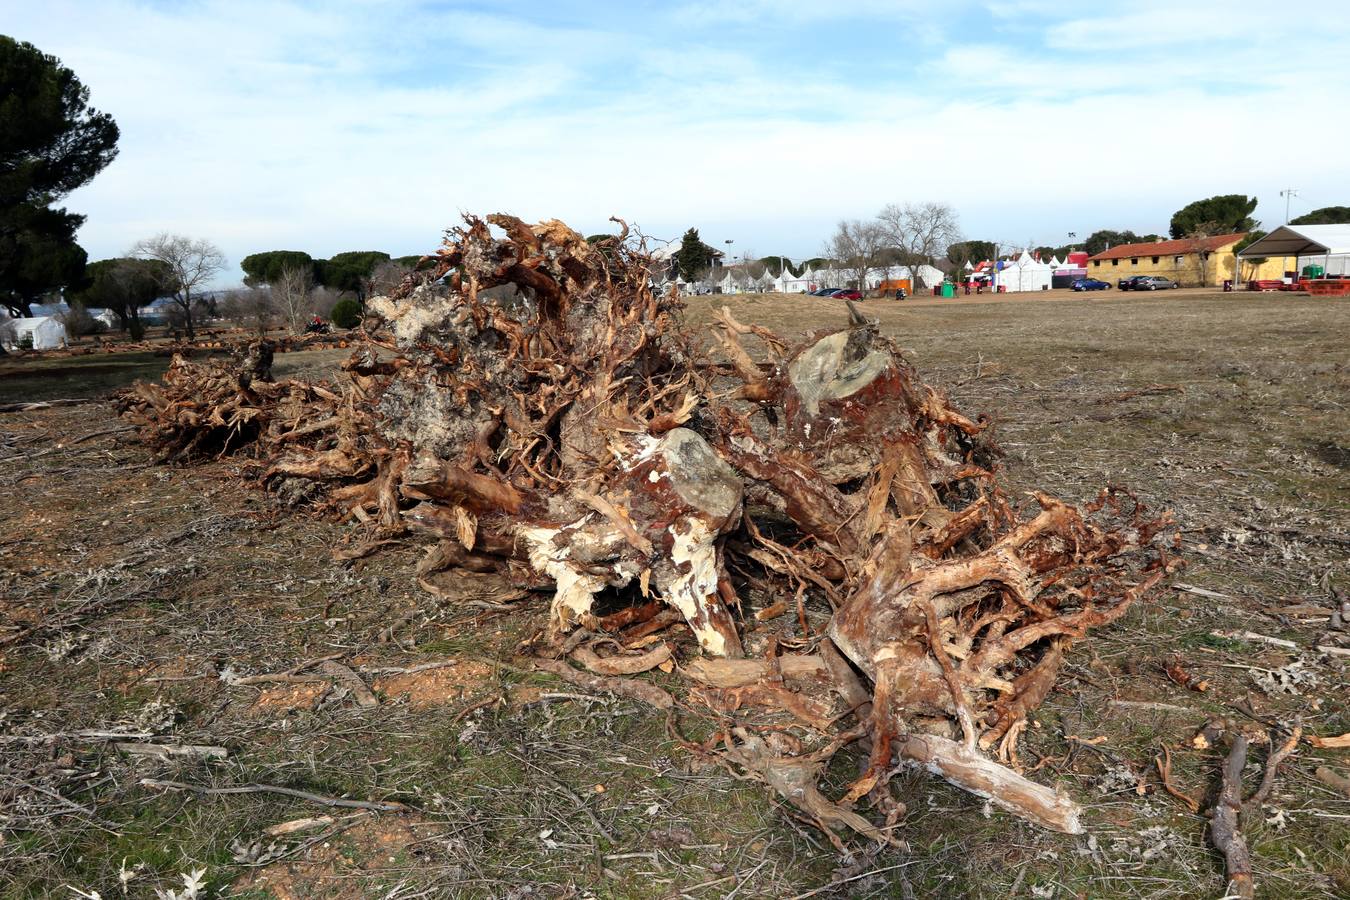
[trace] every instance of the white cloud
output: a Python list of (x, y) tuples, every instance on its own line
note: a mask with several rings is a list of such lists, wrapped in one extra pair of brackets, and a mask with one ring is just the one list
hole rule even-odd
[[(124, 131), (119, 159), (68, 203), (90, 217), (80, 236), (94, 258), (116, 254), (147, 234), (169, 229), (216, 240), (234, 262), (253, 251), (285, 246), (321, 254), (376, 247), (398, 254), (430, 250), (461, 211), (510, 211), (529, 219), (559, 216), (584, 232), (600, 231), (616, 213), (665, 238), (698, 224), (710, 240), (730, 239), (764, 253), (815, 254), (834, 220), (873, 213), (891, 200), (934, 199), (956, 203), (971, 235), (1059, 243), (1065, 232), (1110, 227), (1159, 230), (1179, 205), (1216, 192), (1257, 192), (1270, 200), (1290, 177), (1310, 196), (1344, 204), (1350, 165), (1343, 153), (1350, 127), (1325, 114), (1338, 103), (1339, 58), (1318, 53), (1273, 56), (1258, 42), (1196, 40), (1179, 46), (1064, 53), (1046, 45), (1100, 27), (1066, 16), (1029, 27), (1025, 2), (1010, 19), (936, 20), (927, 33), (960, 35), (951, 45), (861, 59), (836, 46), (820, 60), (812, 43), (822, 28), (865, 29), (916, 8), (914, 3), (876, 4), (870, 10), (791, 3), (755, 8), (790, 31), (789, 54), (742, 39), (690, 40), (662, 18), (587, 17), (563, 8), (548, 20), (511, 14), (360, 3), (316, 6), (252, 1), (160, 7), (124, 0), (90, 4), (53, 2), (19, 8), (10, 32), (62, 57), (91, 88), (93, 104), (112, 112)], [(1241, 124), (1304, 119), (1322, 122), (1318, 140), (1245, 134)]]

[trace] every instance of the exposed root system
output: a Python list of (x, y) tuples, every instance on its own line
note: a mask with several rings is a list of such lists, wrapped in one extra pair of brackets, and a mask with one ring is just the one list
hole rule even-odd
[[(632, 674), (671, 662), (652, 636), (685, 625), (699, 648), (676, 648), (698, 700), (727, 717), (719, 740), (701, 748), (771, 786), (827, 830), (841, 825), (884, 841), (898, 812), (885, 787), (898, 762), (918, 765), (1039, 825), (1068, 833), (1082, 830), (1076, 804), (1008, 767), (1028, 715), (1046, 698), (1073, 643), (1119, 618), (1166, 575), (1165, 516), (1150, 517), (1128, 494), (1112, 489), (1081, 509), (1040, 493), (1018, 508), (1000, 490), (988, 422), (958, 413), (856, 310), (846, 326), (795, 345), (724, 310), (709, 340), (683, 327), (679, 297), (654, 293), (642, 244), (623, 233), (592, 245), (557, 220), (530, 226), (508, 215), (466, 219), (395, 293), (369, 300), (363, 334), (338, 383), (271, 382), (267, 349), (252, 350), (243, 367), (175, 361), (161, 386), (140, 386), (118, 400), (166, 460), (247, 452), (259, 481), (286, 501), (364, 523), (364, 545), (345, 548), (349, 558), (415, 534), (431, 543), (416, 576), (431, 590), (435, 572), (452, 569), (504, 574), (522, 588), (551, 591), (549, 626), (536, 645), (544, 668), (599, 687), (625, 681), (653, 688), (652, 705), (669, 708), (670, 697)], [(832, 753), (854, 741), (867, 748), (869, 765), (839, 802), (825, 798), (816, 784)], [(889, 820), (883, 827), (849, 808), (864, 797)]]

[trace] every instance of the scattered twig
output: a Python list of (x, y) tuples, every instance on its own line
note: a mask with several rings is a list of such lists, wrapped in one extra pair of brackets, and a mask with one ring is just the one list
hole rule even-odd
[(82, 405), (94, 402), (94, 398), (74, 398), (72, 399), (59, 399), (36, 402), (16, 402), (0, 404), (0, 413), (36, 411), (56, 407)]
[(1125, 709), (1132, 709), (1191, 714), (1195, 712), (1192, 708), (1161, 702), (1151, 701), (1133, 701), (1113, 699), (1109, 701), (1109, 706)]
[(140, 786), (161, 790), (182, 790), (201, 795), (211, 796), (262, 793), (275, 793), (331, 807), (366, 809), (378, 811), (402, 811), (408, 809), (407, 805), (396, 801), (365, 801), (327, 796), (282, 786), (255, 784), (227, 787), (211, 787), (180, 782), (147, 778), (139, 780)]
[(1295, 723), (1288, 739), (1276, 749), (1272, 741), (1272, 750), (1267, 760), (1263, 778), (1258, 788), (1244, 804), (1244, 811), (1249, 812), (1260, 807), (1264, 803), (1273, 787), (1278, 768), (1285, 759), (1295, 752), (1303, 731), (1302, 724)]
[(1234, 599), (1229, 595), (1214, 591), (1182, 583), (1177, 583), (1172, 585), (1173, 589), (1178, 591), (1192, 594), (1212, 599), (1230, 600)]
[(117, 750), (132, 755), (157, 757), (163, 759), (176, 758), (223, 759), (228, 755), (227, 749), (222, 746), (119, 742), (114, 745)]
[(1257, 642), (1292, 650), (1299, 649), (1298, 644), (1290, 640), (1277, 638), (1250, 631), (1228, 630), (1218, 630), (1210, 632), (1212, 636), (1229, 639), (1236, 639)]
[(1171, 781), (1171, 761), (1170, 750), (1165, 743), (1161, 745), (1162, 755), (1155, 757), (1154, 761), (1162, 784), (1166, 792), (1183, 803), (1192, 815), (1198, 813), (1200, 808), (1200, 802), (1194, 798), (1178, 789)]

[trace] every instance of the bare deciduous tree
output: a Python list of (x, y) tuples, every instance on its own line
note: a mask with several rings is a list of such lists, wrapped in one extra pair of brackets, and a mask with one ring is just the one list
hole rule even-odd
[(393, 260), (387, 260), (376, 265), (372, 272), (370, 280), (370, 296), (382, 296), (387, 295), (398, 287), (412, 270), (412, 267), (405, 265)]
[(313, 315), (312, 295), (313, 289), (312, 270), (308, 267), (291, 267), (282, 270), (270, 286), (272, 302), (278, 315), (292, 334), (297, 334), (303, 331), (309, 317)]
[(880, 258), (887, 245), (887, 235), (879, 222), (867, 221), (855, 220), (841, 220), (826, 245), (826, 255), (835, 261), (839, 269), (859, 291), (865, 291), (868, 271), (880, 265)]
[(888, 244), (904, 251), (909, 258), (915, 279), (914, 288), (918, 288), (919, 277), (918, 264), (934, 265), (939, 256), (944, 254), (949, 246), (961, 239), (958, 215), (948, 203), (926, 202), (914, 204), (888, 204), (878, 215), (878, 223)]
[(157, 260), (167, 265), (172, 282), (164, 287), (172, 292), (174, 303), (181, 312), (183, 326), (189, 339), (195, 336), (193, 316), (195, 311), (193, 293), (207, 284), (225, 267), (226, 260), (222, 252), (211, 241), (174, 234), (162, 233), (151, 238), (144, 239), (133, 246), (128, 255), (146, 259)]
[(277, 318), (276, 309), (270, 292), (267, 288), (256, 287), (228, 292), (221, 306), (221, 311), (224, 316), (238, 326), (253, 331), (260, 337), (265, 336), (266, 332), (275, 325)]
[(323, 286), (315, 286), (311, 292), (310, 301), (313, 313), (326, 319), (331, 318), (333, 308), (340, 298), (338, 293)]

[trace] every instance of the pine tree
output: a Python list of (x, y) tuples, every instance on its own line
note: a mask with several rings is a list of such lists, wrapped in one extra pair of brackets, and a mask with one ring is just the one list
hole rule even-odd
[(697, 228), (690, 228), (683, 236), (680, 249), (675, 254), (676, 265), (681, 279), (687, 282), (694, 281), (703, 276), (712, 264), (712, 248), (702, 242)]

